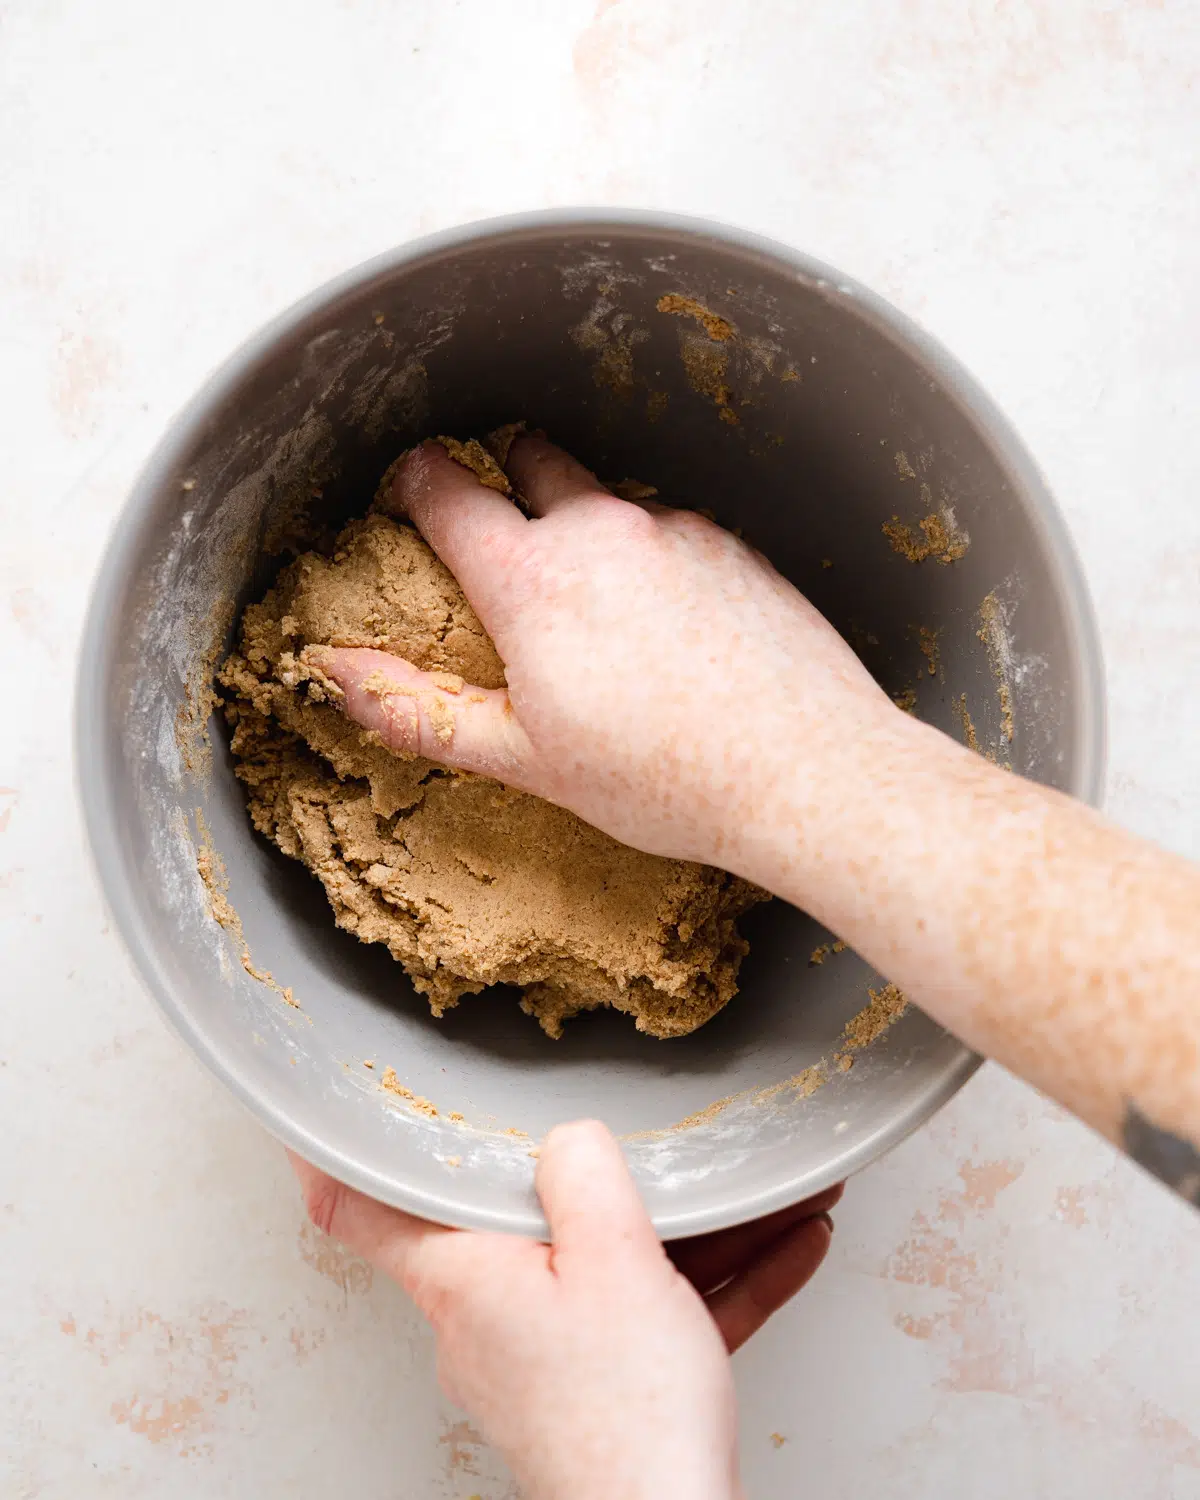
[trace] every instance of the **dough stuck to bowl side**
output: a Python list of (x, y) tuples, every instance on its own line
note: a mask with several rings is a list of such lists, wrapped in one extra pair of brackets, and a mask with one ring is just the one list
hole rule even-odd
[(322, 881), (338, 924), (363, 941), (384, 943), (437, 1014), (494, 983), (520, 987), (523, 1007), (551, 1037), (560, 1036), (564, 1019), (606, 1005), (632, 1015), (639, 1030), (664, 1038), (693, 1032), (732, 999), (746, 946), (736, 918), (767, 895), (744, 880), (707, 866), (647, 855), (620, 844), (564, 809), (486, 778), (454, 771), (423, 758), (395, 754), (341, 713), (318, 672), (299, 660), (306, 646), (371, 646), (486, 689), (505, 686), (504, 670), (491, 641), (450, 573), (413, 529), (383, 513), (377, 506), (341, 531), (331, 558), (309, 551), (286, 567), (261, 602), (249, 605), (242, 616), (238, 646), (219, 670), (235, 761), (254, 827)]

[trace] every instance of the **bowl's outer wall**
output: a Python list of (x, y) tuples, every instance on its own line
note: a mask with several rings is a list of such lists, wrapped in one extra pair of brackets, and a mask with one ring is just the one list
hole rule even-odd
[[(1103, 691), (1096, 636), (1081, 576), (1056, 510), (1021, 445), (973, 382), (935, 345), (879, 300), (811, 260), (748, 236), (666, 216), (541, 216), (472, 227), (383, 256), (316, 293), (245, 346), (179, 417), (144, 471), (111, 543), (93, 599), (79, 681), (80, 778), (93, 849), (115, 917), (152, 992), (184, 1038), (274, 1133), (338, 1176), (387, 1201), (453, 1224), (542, 1232), (529, 1145), (557, 1120), (596, 1114), (620, 1131), (659, 1232), (674, 1237), (741, 1221), (798, 1199), (861, 1167), (913, 1130), (971, 1074), (974, 1057), (916, 1010), (809, 1099), (786, 1089), (764, 1104), (751, 1096), (826, 1057), (878, 978), (850, 952), (810, 968), (821, 928), (779, 901), (751, 915), (741, 996), (694, 1037), (659, 1044), (612, 1014), (580, 1019), (554, 1044), (504, 996), (482, 995), (435, 1023), (389, 956), (335, 930), (318, 884), (252, 834), (216, 719), (211, 764), (187, 763), (178, 726), (201, 699), (216, 642), (227, 642), (234, 609), (264, 586), (261, 546), (300, 501), (331, 520), (363, 512), (384, 467), (407, 444), (434, 431), (468, 436), (520, 417), (543, 428), (606, 479), (636, 478), (739, 527), (846, 633), (891, 692), (917, 685), (919, 714), (960, 736), (963, 693), (982, 744), (1006, 755), (994, 669), (978, 636), (984, 595), (1000, 600), (1017, 728), (1013, 769), (1095, 801), (1102, 776)], [(196, 868), (199, 808), (223, 861), (254, 964), (294, 990), (299, 1012), (242, 968), (239, 941), (215, 925)], [(880, 529), (894, 514), (910, 524), (947, 503), (972, 541), (954, 566), (904, 561)], [(737, 339), (714, 345), (692, 320), (655, 311), (667, 292), (694, 297), (735, 324)], [(386, 1098), (377, 1082), (385, 1065), (440, 1110), (434, 1119)], [(726, 373), (697, 392), (684, 363), (727, 351)], [(940, 675), (930, 677), (914, 634), (920, 625), (939, 630)], [(723, 1096), (744, 1094), (706, 1123), (682, 1131), (665, 1128)], [(711, 391), (726, 382), (737, 424), (723, 419)]]

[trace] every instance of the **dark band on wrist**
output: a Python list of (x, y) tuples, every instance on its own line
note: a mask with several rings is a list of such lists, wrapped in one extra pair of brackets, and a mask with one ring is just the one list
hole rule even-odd
[(1188, 1140), (1155, 1126), (1130, 1102), (1122, 1128), (1122, 1144), (1126, 1153), (1148, 1171), (1193, 1205), (1200, 1208), (1200, 1151)]

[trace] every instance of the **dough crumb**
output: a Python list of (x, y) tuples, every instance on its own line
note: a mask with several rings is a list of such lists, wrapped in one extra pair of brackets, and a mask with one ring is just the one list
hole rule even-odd
[(387, 1066), (384, 1071), (380, 1080), (379, 1087), (389, 1094), (401, 1099), (419, 1113), (432, 1118), (437, 1117), (438, 1111), (431, 1101), (401, 1084), (393, 1067)]
[(917, 703), (917, 695), (915, 689), (909, 687), (894, 695), (892, 701), (903, 711), (909, 714), (915, 714)]
[(697, 393), (710, 399), (717, 408), (720, 419), (730, 425), (739, 425), (739, 419), (731, 406), (734, 399), (733, 390), (727, 382), (728, 359), (724, 348), (713, 348), (710, 343), (696, 335), (684, 335), (682, 344), (681, 356), (689, 383)]
[[(453, 460), (474, 473), (481, 483), (509, 497), (513, 492), (511, 484), (496, 458), (478, 439), (471, 439), (464, 443), (452, 437), (439, 435), (436, 440), (444, 448)], [(512, 437), (503, 450), (507, 458), (507, 446), (511, 445)]]
[(517, 437), (526, 434), (528, 428), (523, 420), (503, 425), (487, 435), (483, 440), (483, 444), (498, 465), (502, 468), (507, 462), (510, 448)]
[(920, 626), (917, 631), (919, 648), (926, 659), (928, 668), (928, 675), (936, 677), (940, 664), (940, 648), (939, 641), (940, 631), (935, 628)]
[(662, 313), (693, 318), (704, 330), (710, 339), (716, 342), (727, 342), (734, 337), (735, 329), (728, 320), (713, 312), (696, 300), (679, 293), (668, 293), (659, 298), (656, 305), (657, 310)]
[(452, 708), (436, 697), (430, 696), (426, 703), (426, 710), (436, 738), (442, 744), (448, 745), (454, 738), (455, 726), (455, 716)]
[(1001, 713), (1001, 739), (1009, 744), (1013, 741), (1015, 726), (1011, 679), (1012, 665), (1012, 651), (1004, 608), (993, 590), (983, 599), (978, 612), (981, 624), (977, 636), (985, 646), (996, 683)]
[(958, 699), (958, 710), (963, 729), (964, 739), (968, 748), (978, 753), (981, 749), (976, 729), (967, 706), (967, 698), (964, 692)]
[(716, 1119), (736, 1100), (736, 1095), (730, 1095), (718, 1099), (701, 1109), (693, 1112), (683, 1118), (675, 1124), (674, 1129), (687, 1129), (712, 1123)]
[(835, 1062), (841, 1067), (844, 1060), (868, 1046), (880, 1036), (906, 1012), (908, 1004), (907, 998), (894, 983), (889, 982), (878, 989), (868, 989), (870, 1003), (848, 1022), (841, 1036), (839, 1049), (835, 1056)]
[(919, 563), (931, 559), (945, 565), (961, 560), (969, 549), (969, 537), (957, 529), (951, 512), (947, 509), (944, 513), (931, 512), (917, 523), (921, 536), (896, 516), (881, 527), (896, 553), (913, 563)]
[(630, 502), (636, 502), (652, 498), (658, 495), (659, 491), (655, 486), (643, 483), (634, 479), (627, 478), (607, 485), (611, 492), (620, 498)]
[(843, 940), (836, 940), (829, 943), (819, 945), (811, 954), (809, 960), (809, 966), (819, 965), (825, 962), (826, 958), (833, 954), (844, 952), (847, 946)]

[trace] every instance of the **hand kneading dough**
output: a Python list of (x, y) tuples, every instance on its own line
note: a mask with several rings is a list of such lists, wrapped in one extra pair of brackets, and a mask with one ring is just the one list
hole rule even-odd
[(663, 1038), (689, 1033), (709, 1019), (732, 998), (745, 945), (735, 919), (765, 894), (737, 878), (708, 867), (645, 855), (623, 846), (563, 809), (478, 776), (458, 773), (421, 758), (394, 754), (342, 714), (321, 678), (297, 659), (308, 644), (374, 647), (487, 688), (504, 686), (503, 664), (456, 582), (412, 528), (376, 512), (346, 527), (331, 559), (309, 552), (287, 567), (262, 602), (245, 608), (239, 648), (221, 668), (237, 773), (246, 786), (254, 828), (311, 869), (327, 892), (337, 923), (364, 941), (385, 943), (438, 1016), (464, 996), (501, 982), (523, 989), (522, 1007), (556, 1038), (566, 1017), (605, 1004), (634, 1016), (638, 1029)]

